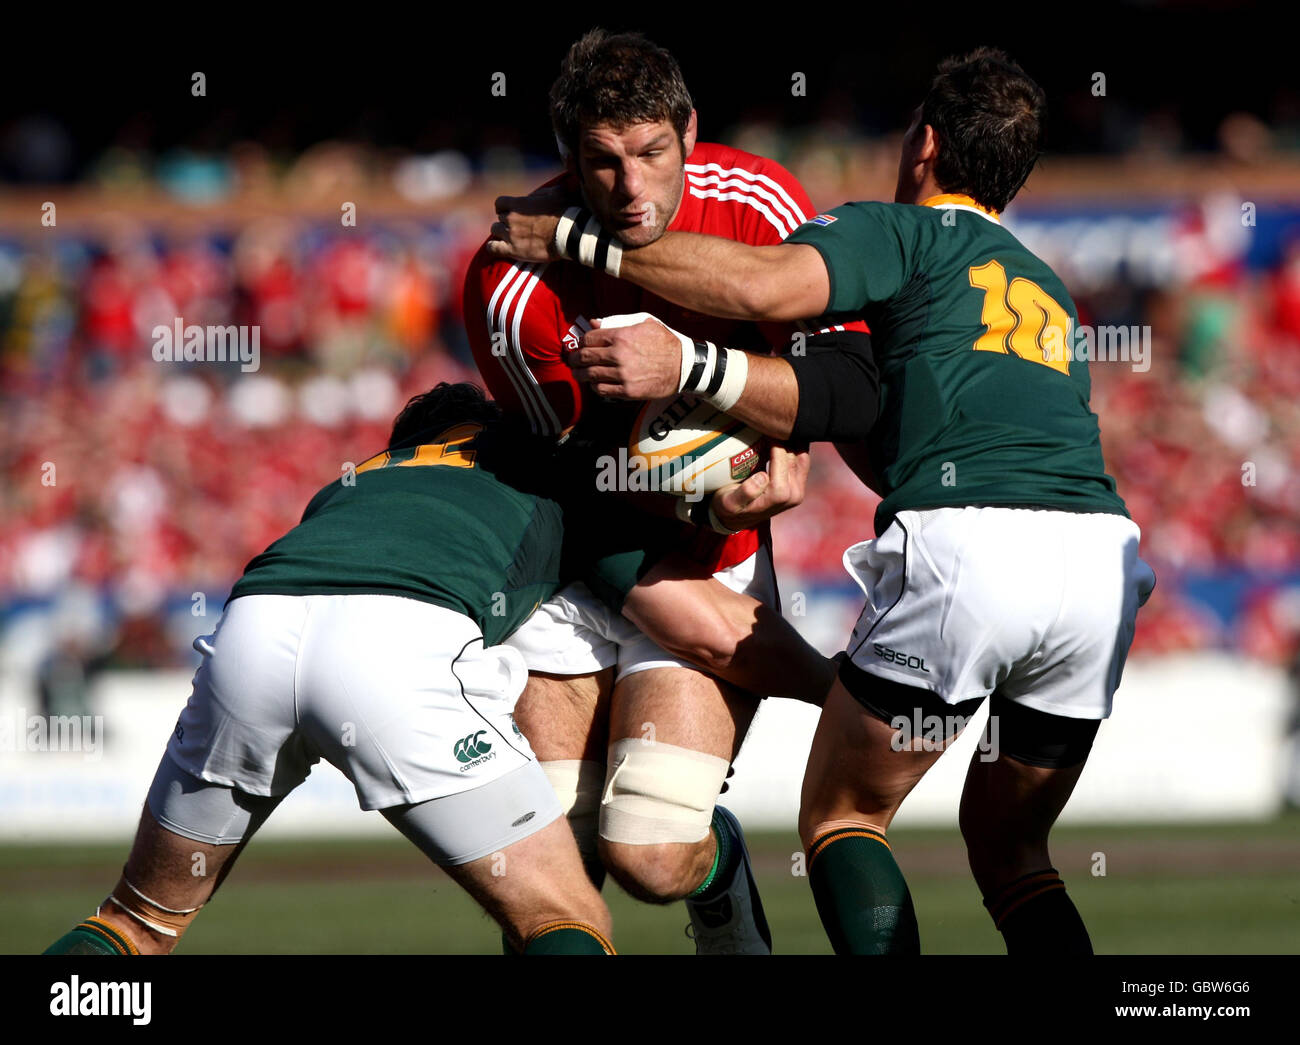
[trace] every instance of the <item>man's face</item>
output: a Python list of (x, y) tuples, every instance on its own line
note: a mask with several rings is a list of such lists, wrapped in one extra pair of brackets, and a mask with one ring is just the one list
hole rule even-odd
[(602, 224), (629, 247), (645, 246), (661, 237), (675, 215), (683, 192), (685, 158), (694, 149), (696, 116), (692, 113), (683, 145), (670, 121), (635, 124), (619, 129), (604, 124), (584, 129), (579, 141), (577, 168), (586, 199)]

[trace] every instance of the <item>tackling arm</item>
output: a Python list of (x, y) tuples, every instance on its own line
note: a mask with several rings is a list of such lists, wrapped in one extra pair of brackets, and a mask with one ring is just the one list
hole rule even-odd
[(819, 251), (804, 244), (754, 246), (697, 233), (669, 232), (653, 243), (623, 254), (619, 276), (684, 307), (726, 318), (763, 321), (792, 321), (826, 312), (830, 295), (829, 277)]
[[(879, 375), (873, 356), (870, 335), (863, 329), (828, 329), (809, 337), (801, 354), (778, 357), (762, 357), (731, 349), (717, 349), (715, 367), (721, 369), (743, 364), (734, 402), (714, 405), (769, 436), (805, 445), (814, 441), (852, 442), (866, 439), (878, 413)], [(707, 393), (711, 373), (707, 350), (702, 353), (696, 346), (696, 360), (705, 357), (701, 376), (681, 390)]]
[[(689, 309), (725, 318), (760, 321), (791, 321), (826, 313), (830, 296), (830, 278), (819, 251), (802, 243), (758, 246), (698, 233), (668, 232), (653, 243), (624, 252), (587, 212), (572, 208), (563, 215), (543, 211), (557, 207), (552, 198), (540, 201), (524, 197), (501, 197), (495, 202), (499, 220), (493, 225), (487, 248), (492, 256), (538, 262), (567, 257), (638, 284), (657, 295)], [(562, 246), (557, 243), (557, 234), (567, 231)]]
[(707, 567), (674, 553), (663, 558), (629, 593), (623, 607), (624, 615), (665, 649), (752, 693), (798, 699), (821, 706), (834, 680), (836, 665), (811, 647), (776, 610), (724, 586), (707, 572)]
[(568, 359), (579, 379), (591, 383), (598, 394), (612, 398), (649, 399), (685, 392), (696, 394), (721, 410), (775, 438), (803, 444), (816, 440), (849, 441), (864, 439), (874, 423), (878, 408), (879, 378), (868, 333), (862, 323), (821, 331), (808, 339), (801, 354), (768, 358), (689, 339), (656, 320), (648, 319), (635, 325), (597, 328), (584, 335), (580, 349)]

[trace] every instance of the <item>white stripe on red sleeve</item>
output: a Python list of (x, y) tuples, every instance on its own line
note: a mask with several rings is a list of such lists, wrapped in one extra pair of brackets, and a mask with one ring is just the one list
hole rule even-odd
[[(499, 283), (487, 307), (487, 321), (492, 343), (493, 357), (499, 360), (502, 368), (515, 390), (533, 431), (540, 434), (546, 423), (539, 400), (544, 399), (534, 375), (511, 343), (511, 328), (510, 317), (512, 304), (524, 284), (535, 278), (536, 265), (512, 264)], [(499, 356), (495, 351), (497, 335), (504, 335), (507, 351)], [(513, 325), (517, 342), (517, 324)]]
[(509, 343), (516, 362), (523, 370), (534, 389), (539, 401), (544, 415), (541, 419), (542, 429), (538, 434), (557, 435), (561, 432), (561, 425), (549, 400), (525, 359), (520, 333), (528, 301), (540, 281), (541, 270), (531, 276), (520, 297), (514, 312), (512, 335)]
[(805, 213), (780, 183), (769, 177), (740, 167), (723, 168), (718, 163), (692, 164), (686, 165), (688, 179), (702, 187), (715, 186), (722, 188), (742, 187), (764, 200), (775, 212), (779, 213), (786, 226), (786, 231), (792, 231), (807, 220)]

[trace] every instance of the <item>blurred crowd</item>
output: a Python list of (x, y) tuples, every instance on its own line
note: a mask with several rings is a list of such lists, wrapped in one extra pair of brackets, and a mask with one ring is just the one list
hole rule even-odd
[[(275, 220), (224, 233), (158, 239), (143, 223), (125, 224), (107, 241), (0, 242), (0, 381), (4, 428), (0, 441), (0, 612), (8, 621), (9, 661), (48, 652), (23, 637), (23, 622), (43, 618), (59, 644), (124, 665), (182, 662), (201, 615), (215, 622), (223, 598), (249, 558), (294, 525), (311, 494), (346, 466), (382, 449), (393, 416), (409, 396), (437, 382), (475, 377), (459, 312), (460, 273), (482, 236), (451, 224), (397, 225), (364, 235), (339, 235), (311, 225)], [(257, 371), (245, 373), (238, 363), (158, 361), (152, 352), (154, 327), (172, 328), (177, 316), (186, 324), (258, 327), (261, 354)]]
[[(187, 664), (191, 638), (214, 625), (223, 599), (247, 560), (296, 522), (312, 492), (382, 446), (392, 416), (407, 397), (439, 380), (474, 379), (459, 303), (462, 272), (485, 232), (480, 202), (430, 218), (369, 222), (357, 229), (298, 218), (250, 219), (179, 232), (141, 218), (122, 218), (92, 238), (14, 236), (0, 245), (0, 662), (39, 671), (51, 687), (73, 666)], [(1150, 326), (1149, 370), (1118, 361), (1093, 364), (1093, 407), (1101, 419), (1107, 464), (1144, 535), (1144, 551), (1160, 580), (1139, 624), (1136, 652), (1225, 647), (1281, 663), (1295, 657), (1300, 629), (1300, 238), (1298, 234), (1275, 265), (1248, 268), (1230, 249), (1158, 286), (1092, 278), (1077, 298), (1083, 323)], [(875, 500), (825, 447), (818, 451), (807, 502), (775, 526), (781, 573), (824, 585), (847, 583), (839, 561), (845, 546), (870, 536)], [(187, 324), (259, 327), (261, 367), (244, 374), (237, 363), (158, 362), (151, 351), (155, 325), (170, 327), (178, 316)]]

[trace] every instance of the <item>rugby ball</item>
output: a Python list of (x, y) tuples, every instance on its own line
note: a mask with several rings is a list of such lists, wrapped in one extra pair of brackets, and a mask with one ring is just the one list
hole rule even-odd
[(645, 402), (636, 416), (628, 448), (629, 467), (645, 476), (646, 489), (684, 496), (699, 496), (747, 478), (763, 464), (765, 444), (761, 433), (688, 393)]

